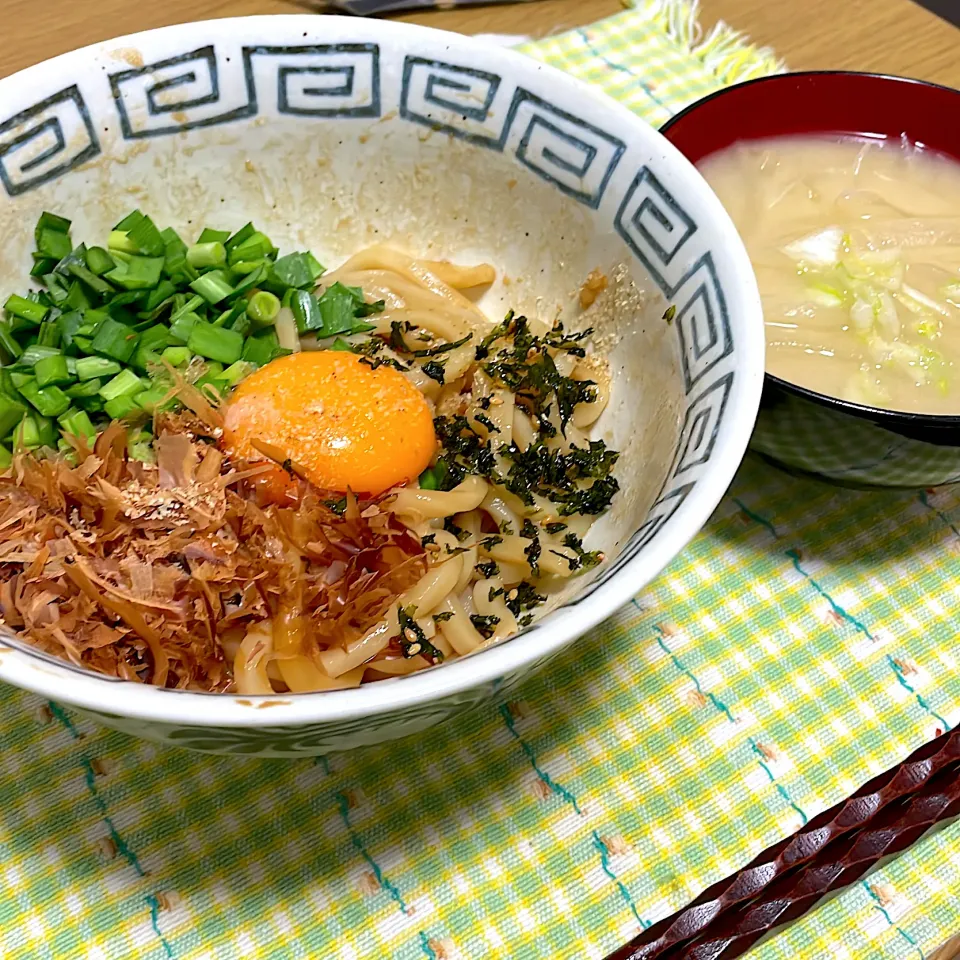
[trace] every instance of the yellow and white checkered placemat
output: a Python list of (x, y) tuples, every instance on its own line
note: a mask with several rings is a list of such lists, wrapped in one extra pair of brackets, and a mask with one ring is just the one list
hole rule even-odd
[[(311, 763), (197, 756), (96, 729), (60, 707), (9, 688), (0, 689), (0, 954), (6, 960), (208, 960), (258, 958), (441, 960), (599, 958), (696, 895), (960, 718), (955, 625), (960, 619), (960, 493), (948, 490), (911, 494), (858, 493), (791, 478), (749, 456), (725, 499), (699, 537), (643, 595), (527, 684), (518, 699), (394, 744)], [(599, 85), (655, 124), (717, 86), (777, 68), (777, 61), (722, 27), (698, 41), (694, 9), (682, 2), (646, 0), (632, 11), (523, 49)], [(922, 958), (959, 928), (960, 825), (928, 837), (856, 886), (752, 950), (752, 960)]]

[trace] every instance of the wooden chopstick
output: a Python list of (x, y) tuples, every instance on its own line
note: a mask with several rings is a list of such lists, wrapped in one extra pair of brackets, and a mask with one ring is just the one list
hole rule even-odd
[(646, 929), (641, 935), (609, 955), (609, 960), (734, 960), (761, 937), (808, 912), (828, 894), (858, 880), (883, 858), (903, 850), (934, 826), (960, 814), (960, 729), (946, 733), (925, 744), (899, 765), (872, 779), (846, 800), (817, 816), (796, 833), (773, 845), (737, 873), (711, 886), (686, 907)]

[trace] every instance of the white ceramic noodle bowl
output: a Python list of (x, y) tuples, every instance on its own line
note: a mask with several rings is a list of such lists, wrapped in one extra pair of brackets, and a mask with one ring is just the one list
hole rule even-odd
[[(622, 605), (660, 572), (706, 521), (734, 475), (755, 420), (763, 372), (763, 331), (757, 288), (742, 244), (720, 204), (691, 165), (654, 130), (601, 93), (529, 58), (451, 34), (374, 20), (290, 16), (210, 21), (151, 31), (75, 51), (0, 81), (0, 179), (6, 195), (1, 211), (0, 281), (5, 292), (24, 287), (35, 219), (46, 208), (73, 218), (75, 239), (99, 237), (134, 206), (188, 235), (207, 225), (237, 228), (250, 218), (284, 250), (310, 248), (329, 265), (372, 242), (387, 241), (428, 257), (490, 261), (502, 275), (481, 303), (493, 319), (510, 308), (551, 317), (559, 308), (576, 323), (575, 290), (593, 267), (627, 274), (595, 321), (609, 346), (616, 384), (597, 433), (622, 452), (617, 472), (623, 492), (586, 541), (609, 558), (528, 631), (482, 653), (423, 672), (345, 691), (252, 698), (170, 691), (97, 677), (0, 638), (0, 679), (85, 711), (110, 726), (146, 737), (200, 749), (279, 756), (310, 755), (395, 738), (440, 722), (462, 708), (497, 697)], [(677, 306), (672, 324), (662, 319), (667, 303)]]

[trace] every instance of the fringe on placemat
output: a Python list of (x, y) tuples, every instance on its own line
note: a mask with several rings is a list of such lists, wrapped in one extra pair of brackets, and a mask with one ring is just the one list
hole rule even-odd
[(700, 8), (699, 0), (624, 0), (624, 5), (645, 13), (658, 24), (682, 50), (699, 59), (721, 84), (727, 85), (771, 74), (784, 72), (787, 67), (771, 48), (755, 46), (745, 35), (719, 20), (705, 37), (699, 20)]

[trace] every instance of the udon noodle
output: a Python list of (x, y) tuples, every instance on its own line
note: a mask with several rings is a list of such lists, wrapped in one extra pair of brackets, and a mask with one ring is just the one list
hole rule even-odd
[[(424, 544), (427, 571), (413, 586), (395, 599), (377, 622), (347, 644), (319, 650), (315, 659), (303, 656), (302, 628), (280, 618), (251, 625), (234, 656), (235, 691), (242, 694), (274, 693), (278, 682), (294, 692), (358, 685), (361, 681), (414, 673), (442, 659), (464, 656), (514, 634), (531, 620), (530, 612), (555, 586), (603, 557), (585, 552), (580, 544), (594, 517), (564, 510), (539, 492), (523, 498), (487, 476), (469, 473), (450, 490), (424, 489), (417, 482), (388, 492), (384, 508)], [(564, 424), (557, 403), (539, 421), (524, 398), (491, 376), (477, 358), (477, 346), (495, 334), (490, 321), (463, 291), (492, 282), (496, 273), (488, 264), (466, 267), (445, 262), (416, 259), (383, 245), (361, 251), (322, 279), (324, 288), (338, 282), (362, 289), (369, 300), (383, 300), (386, 308), (375, 317), (376, 360), (400, 367), (429, 400), (439, 417), (462, 417), (482, 443), (496, 437), (495, 476), (502, 479), (510, 473), (509, 447), (525, 452), (537, 445), (549, 454), (591, 449), (587, 432), (608, 403), (610, 386), (606, 362), (583, 349), (581, 335), (567, 340), (544, 322), (527, 320), (529, 335), (538, 339), (529, 351), (546, 353), (560, 376), (589, 385)], [(299, 345), (304, 350), (329, 348), (330, 344), (306, 338)], [(509, 325), (503, 336), (490, 341), (490, 354), (510, 336)], [(405, 656), (391, 650), (391, 639), (400, 636)], [(347, 340), (356, 350), (364, 349), (362, 336)], [(443, 361), (442, 379), (427, 365)]]

